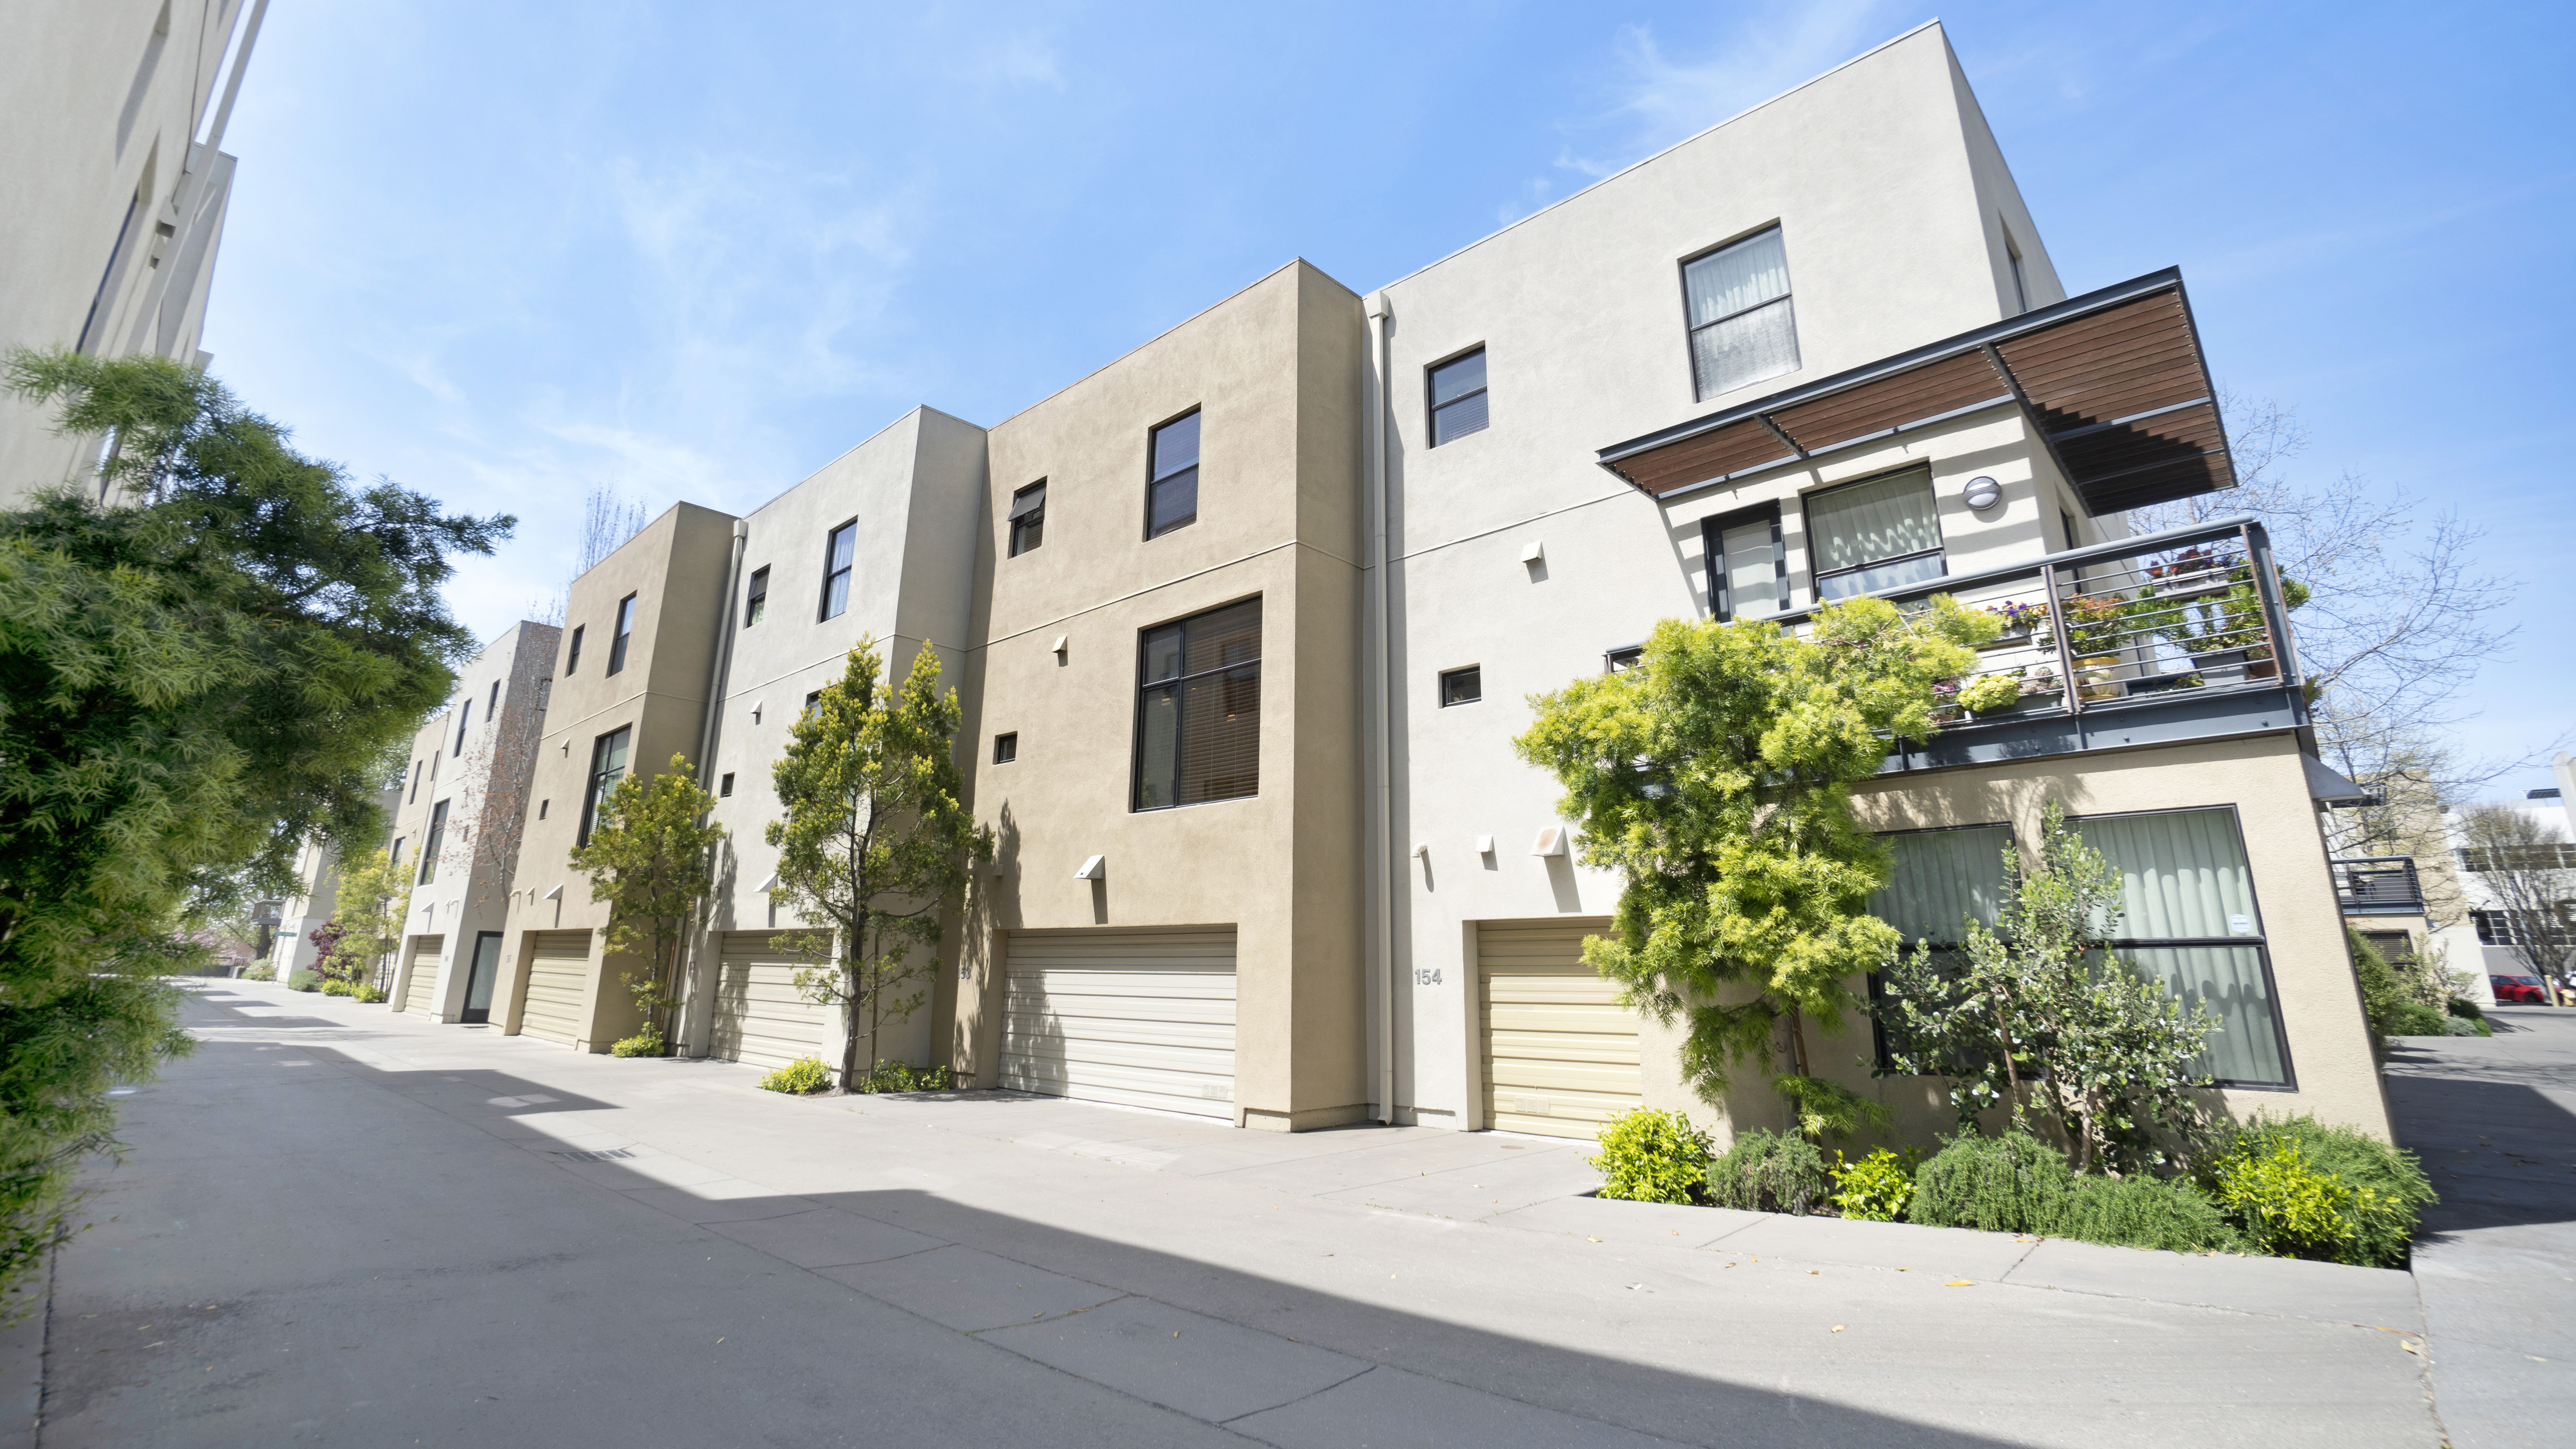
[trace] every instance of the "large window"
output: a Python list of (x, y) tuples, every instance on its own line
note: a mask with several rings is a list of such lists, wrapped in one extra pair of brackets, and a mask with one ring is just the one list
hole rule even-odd
[(435, 803), (421, 853), (417, 884), (426, 885), (434, 882), (439, 858), (442, 848), (450, 801), (440, 801)]
[(1197, 513), (1201, 413), (1195, 412), (1155, 429), (1151, 435), (1147, 538), (1158, 537), (1194, 522)]
[(1832, 600), (1941, 577), (1946, 572), (1930, 469), (1919, 468), (1807, 495), (1804, 501), (1808, 547), (1818, 598)]
[(1490, 422), (1487, 395), (1486, 352), (1480, 346), (1473, 351), (1429, 369), (1429, 398), (1433, 447), (1486, 429)]
[[(1988, 824), (1901, 832), (1880, 837), (1893, 856), (1888, 883), (1867, 903), (1869, 913), (1899, 930), (1908, 955), (1919, 946), (1929, 950), (1934, 968), (1948, 973), (1965, 938), (1965, 923), (1971, 919), (1990, 930), (1996, 925), (2007, 891), (2003, 853), (2013, 847), (2013, 833), (2007, 824)], [(1883, 1025), (1873, 1021), (1876, 1056), (1883, 1070), (1892, 1067)], [(1868, 984), (1873, 1001), (1880, 996), (1880, 978), (1873, 973)]]
[(2121, 876), (2124, 909), (2111, 938), (2114, 952), (2183, 999), (2207, 1005), (2221, 1023), (2194, 1068), (2230, 1085), (2289, 1086), (2292, 1082), (2251, 876), (2232, 808), (2212, 808), (2086, 818), (2074, 822), (2088, 845), (2102, 853)]
[(1261, 605), (1257, 598), (1142, 632), (1139, 694), (1133, 809), (1150, 810), (1255, 795), (1258, 785)]
[(1776, 227), (1684, 263), (1683, 276), (1696, 395), (1702, 402), (1765, 379), (1789, 373), (1800, 365), (1781, 230)]
[(638, 595), (630, 593), (618, 602), (610, 654), (604, 674), (614, 675), (622, 671), (627, 660), (637, 605)]
[(817, 620), (827, 620), (841, 615), (847, 610), (854, 562), (856, 521), (854, 520), (832, 530), (828, 538), (825, 577)]
[(1703, 543), (1707, 563), (1712, 614), (1720, 621), (1762, 617), (1781, 612), (1788, 598), (1787, 574), (1778, 507), (1772, 506), (1711, 519), (1703, 524)]
[(632, 727), (622, 727), (596, 738), (577, 836), (577, 846), (586, 845), (609, 793), (626, 772)]
[(1043, 538), (1047, 484), (1042, 480), (1014, 492), (1008, 516), (1009, 530), (1008, 555), (1015, 557), (1039, 547)]
[(764, 616), (769, 587), (770, 567), (764, 566), (751, 573), (746, 589), (743, 627), (748, 628), (759, 623)]

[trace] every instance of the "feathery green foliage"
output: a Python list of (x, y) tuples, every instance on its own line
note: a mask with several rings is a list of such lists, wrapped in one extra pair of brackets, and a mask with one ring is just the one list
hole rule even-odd
[(1914, 1192), (1907, 1216), (1913, 1223), (2021, 1233), (2046, 1232), (2062, 1213), (2075, 1178), (2063, 1153), (2025, 1132), (2010, 1131), (1997, 1138), (1961, 1134), (1923, 1164), (1915, 1175)]
[[(647, 780), (631, 772), (619, 781), (603, 803), (589, 840), (569, 854), (572, 865), (590, 875), (592, 899), (610, 904), (607, 949), (637, 956), (645, 962), (644, 973), (626, 973), (625, 981), (647, 1023), (644, 1031), (612, 1048), (621, 1056), (660, 1055), (677, 999), (680, 958), (712, 886), (716, 851), (727, 832), (706, 817), (716, 802), (698, 783), (691, 763), (674, 753), (666, 769)], [(650, 1038), (650, 1052), (639, 1044)]]
[(1685, 1115), (1638, 1107), (1610, 1119), (1596, 1135), (1601, 1151), (1587, 1162), (1606, 1177), (1598, 1196), (1614, 1199), (1683, 1204), (1694, 1202), (1705, 1186), (1712, 1151), (1708, 1135), (1694, 1127)]
[(2092, 1174), (2075, 1178), (2050, 1221), (2041, 1229), (2049, 1235), (2100, 1244), (2185, 1252), (2202, 1252), (2234, 1248), (2239, 1240), (2211, 1200), (2188, 1183), (2143, 1176), (2114, 1177)]
[(315, 835), (364, 843), (382, 832), (375, 798), (420, 719), (443, 700), (472, 641), (438, 594), (456, 552), (487, 552), (512, 521), (443, 516), (432, 501), (388, 483), (354, 487), (337, 466), (298, 455), (279, 426), (249, 412), (212, 378), (156, 358), (107, 359), (18, 350), (7, 356), (5, 385), (29, 400), (53, 405), (64, 431), (115, 437), (104, 483), (115, 508), (68, 484), (0, 514), (0, 799), (0, 1283), (19, 1279), (59, 1229), (72, 1165), (113, 1139), (107, 1089), (186, 1049), (167, 973), (196, 969), (202, 951), (180, 939), (186, 925), (230, 913), (247, 892), (284, 893), (296, 846)]
[(1731, 1147), (1708, 1166), (1706, 1192), (1713, 1206), (1803, 1215), (1828, 1202), (1832, 1182), (1824, 1160), (1812, 1142), (1798, 1134), (1778, 1134), (1756, 1129), (1740, 1133)]
[[(944, 905), (964, 890), (968, 858), (990, 859), (993, 843), (962, 805), (952, 742), (962, 717), (954, 692), (940, 693), (936, 651), (921, 647), (900, 690), (887, 688), (874, 640), (865, 636), (847, 656), (845, 671), (792, 726), (790, 745), (772, 769), (783, 818), (766, 826), (766, 842), (780, 850), (773, 901), (825, 929), (784, 932), (776, 943), (815, 964), (797, 971), (798, 988), (812, 1001), (841, 1007), (846, 1029), (840, 1080), (855, 1090), (871, 1069), (883, 1020), (905, 1021), (927, 996)], [(862, 1036), (869, 1042), (869, 1063), (859, 1061)]]
[(1804, 1022), (1835, 1031), (1861, 1005), (1853, 986), (1901, 946), (1894, 929), (1864, 913), (1867, 900), (1886, 880), (1885, 852), (1850, 812), (1850, 786), (1875, 774), (1895, 738), (1922, 739), (1934, 733), (1934, 685), (1971, 667), (1974, 645), (1995, 637), (1998, 621), (1938, 595), (1918, 611), (1867, 598), (1822, 607), (1803, 638), (1767, 621), (1658, 623), (1633, 670), (1580, 680), (1533, 701), (1538, 718), (1515, 743), (1523, 758), (1548, 770), (1565, 790), (1558, 812), (1580, 825), (1582, 861), (1626, 876), (1612, 935), (1587, 939), (1584, 959), (1658, 1022), (1688, 1021), (1682, 1070), (1703, 1099), (1721, 1100), (1734, 1062), (1781, 1056), (1773, 1084), (1792, 1100), (1802, 1130), (1821, 1135), (1872, 1118), (1878, 1106), (1816, 1076), (1809, 1065)]

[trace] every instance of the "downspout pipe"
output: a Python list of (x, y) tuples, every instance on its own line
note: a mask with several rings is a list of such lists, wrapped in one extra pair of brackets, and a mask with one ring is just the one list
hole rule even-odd
[[(719, 641), (712, 654), (710, 679), (702, 719), (701, 746), (696, 760), (701, 788), (707, 783), (721, 735), (721, 723), (736, 629), (734, 612), (740, 589), (741, 573), (747, 550), (748, 520), (735, 518), (732, 528), (732, 549), (723, 602), (718, 609)], [(707, 978), (720, 962), (720, 953), (712, 949), (712, 922), (705, 922), (692, 938), (685, 1020), (686, 1055), (702, 1058), (709, 1050), (715, 983)]]
[(1389, 533), (1388, 386), (1391, 310), (1386, 292), (1378, 291), (1365, 301), (1374, 364), (1367, 379), (1366, 472), (1369, 501), (1364, 698), (1367, 721), (1364, 739), (1367, 847), (1364, 856), (1369, 933), (1367, 960), (1378, 994), (1372, 1055), (1375, 1060), (1375, 1120), (1394, 1125), (1396, 1085), (1394, 1017), (1397, 997), (1393, 912), (1396, 862), (1407, 858), (1394, 848), (1392, 799), (1391, 626), (1389, 603)]

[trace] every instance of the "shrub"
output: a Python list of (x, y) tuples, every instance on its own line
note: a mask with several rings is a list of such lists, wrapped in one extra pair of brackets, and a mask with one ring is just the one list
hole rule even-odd
[(2453, 998), (2447, 1002), (2447, 1012), (2450, 1019), (2446, 1024), (2448, 1035), (2492, 1037), (2492, 1025), (2487, 1021), (2479, 1004), (2465, 999)]
[(2090, 1175), (2075, 1179), (2057, 1214), (2045, 1229), (2049, 1234), (2093, 1243), (2184, 1252), (2207, 1251), (2235, 1246), (2239, 1240), (2213, 1202), (2190, 1184), (2139, 1176), (2118, 1178)]
[(2375, 1037), (2384, 1039), (2391, 1036), (2427, 1034), (2401, 1030), (2401, 1014), (2412, 1005), (2396, 975), (2382, 954), (2354, 929), (2347, 926), (2347, 947), (2361, 993), (2369, 1028)]
[(385, 1002), (389, 997), (384, 990), (369, 982), (358, 982), (350, 984), (345, 994), (361, 1004), (375, 1004)]
[(2399, 1002), (2390, 1011), (2382, 1034), (2388, 1036), (2445, 1036), (2451, 1034), (2450, 1023), (2457, 1019), (2414, 1002)]
[(2017, 702), (2021, 696), (2021, 682), (2018, 675), (1989, 674), (1977, 678), (1960, 687), (1956, 697), (1959, 704), (1974, 713), (1985, 714), (2001, 710)]
[(1908, 1215), (1913, 1223), (2012, 1232), (2046, 1232), (2064, 1214), (2074, 1178), (2066, 1157), (2055, 1148), (2024, 1132), (2009, 1132), (2000, 1137), (1962, 1136), (1950, 1142), (1917, 1170)]
[(2321, 1123), (2310, 1117), (2259, 1117), (2230, 1133), (2204, 1184), (2249, 1243), (2268, 1253), (2373, 1266), (2402, 1267), (2423, 1205), (2437, 1199), (2414, 1156), (2353, 1129)]
[(758, 1085), (765, 1090), (794, 1094), (808, 1094), (822, 1090), (831, 1085), (831, 1070), (818, 1058), (805, 1056), (765, 1075)]
[(335, 977), (322, 979), (318, 987), (319, 994), (330, 996), (347, 996), (352, 994), (354, 990), (353, 984), (345, 980)]
[(300, 969), (292, 972), (288, 981), (289, 989), (302, 992), (313, 992), (319, 989), (321, 979), (318, 973), (309, 969)]
[(1814, 1145), (1798, 1134), (1774, 1134), (1758, 1129), (1740, 1134), (1728, 1151), (1708, 1165), (1706, 1190), (1710, 1201), (1720, 1207), (1804, 1215), (1822, 1204), (1830, 1193), (1830, 1179), (1824, 1161)]
[(665, 1054), (665, 1043), (658, 1029), (648, 1024), (643, 1031), (612, 1043), (611, 1053), (620, 1058), (659, 1057)]
[(861, 1078), (855, 1090), (862, 1093), (887, 1093), (952, 1089), (954, 1084), (952, 1069), (944, 1065), (915, 1068), (898, 1060), (878, 1064), (867, 1076)]
[(1599, 1197), (1661, 1203), (1691, 1203), (1705, 1190), (1712, 1153), (1709, 1136), (1693, 1127), (1685, 1115), (1638, 1107), (1609, 1120), (1597, 1134), (1601, 1152), (1587, 1161), (1605, 1177)]
[(1831, 1203), (1844, 1218), (1891, 1222), (1903, 1217), (1913, 1192), (1913, 1174), (1920, 1162), (1921, 1152), (1910, 1148), (1902, 1154), (1884, 1148), (1874, 1151), (1856, 1163), (1845, 1165), (1838, 1151), (1833, 1175), (1835, 1188)]
[(2446, 1008), (2449, 1015), (2476, 1021), (2484, 1021), (2483, 1009), (2474, 1001), (2455, 997), (2448, 1000)]
[(248, 967), (241, 972), (240, 979), (264, 982), (275, 980), (275, 970), (273, 965), (261, 964)]

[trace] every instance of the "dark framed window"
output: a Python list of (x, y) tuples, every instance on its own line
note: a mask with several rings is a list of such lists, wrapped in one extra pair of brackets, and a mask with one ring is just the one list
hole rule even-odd
[(449, 811), (449, 801), (439, 801), (434, 804), (421, 855), (417, 883), (423, 885), (434, 883)]
[(581, 654), (586, 626), (575, 626), (569, 638), (566, 663), (564, 673), (568, 677), (575, 673)]
[(537, 818), (542, 821), (548, 818), (548, 813), (551, 800), (541, 799)]
[(406, 842), (405, 838), (397, 836), (393, 841), (389, 851), (389, 868), (398, 868), (401, 863), (403, 849)]
[(503, 682), (496, 679), (492, 684), (487, 702), (486, 717), (488, 728), (497, 717), (497, 705)]
[(577, 835), (576, 847), (586, 845), (609, 794), (626, 773), (631, 736), (630, 725), (596, 737)]
[(1432, 441), (1434, 447), (1486, 429), (1490, 424), (1487, 388), (1486, 350), (1480, 345), (1475, 350), (1427, 369)]
[(764, 616), (769, 587), (770, 567), (764, 566), (752, 572), (747, 583), (744, 607), (744, 628), (758, 624)]
[(993, 760), (994, 764), (1006, 764), (1015, 762), (1017, 747), (1017, 736), (1015, 732), (996, 734), (994, 739)]
[[(1891, 855), (1888, 883), (1872, 896), (1865, 909), (1899, 931), (1909, 956), (1919, 945), (1929, 951), (1934, 968), (1948, 974), (1964, 940), (1966, 922), (1972, 919), (1990, 931), (1996, 926), (2009, 888), (2003, 860), (2015, 841), (2010, 825), (1995, 823), (1891, 832), (1879, 836)], [(1873, 1013), (1874, 1045), (1881, 1071), (1893, 1069), (1884, 1026)], [(1872, 1002), (1882, 999), (1881, 973), (1872, 972), (1866, 981)]]
[(1702, 526), (1712, 616), (1721, 621), (1770, 616), (1786, 609), (1790, 594), (1779, 508), (1776, 504), (1707, 519)]
[(1819, 600), (1836, 600), (1942, 577), (1947, 569), (1930, 468), (1912, 468), (1811, 493), (1803, 497), (1808, 554)]
[(1781, 228), (1776, 226), (1682, 263), (1688, 333), (1696, 395), (1702, 401), (1796, 370), (1800, 362)]
[(1155, 428), (1151, 435), (1146, 537), (1152, 539), (1193, 523), (1197, 515), (1201, 413), (1195, 410), (1183, 417)]
[(1008, 516), (1009, 528), (1008, 555), (1015, 557), (1039, 547), (1043, 538), (1047, 485), (1044, 479), (1014, 492)]
[(2124, 907), (2108, 946), (2147, 980), (2159, 980), (2182, 1001), (2205, 1004), (2220, 1022), (2194, 1068), (2231, 1087), (2294, 1088), (2295, 1084), (2268, 957), (2268, 945), (2234, 809), (2225, 806), (2070, 818), (2068, 823), (2120, 873)]
[(855, 551), (856, 520), (852, 520), (832, 530), (828, 538), (825, 575), (817, 621), (837, 617), (847, 611)]
[(822, 691), (817, 690), (805, 696), (800, 713), (800, 717), (811, 714), (818, 704)]
[(1472, 665), (1441, 672), (1438, 677), (1440, 706), (1445, 707), (1481, 701), (1481, 667)]
[(2065, 541), (2065, 548), (2071, 551), (2079, 546), (2076, 521), (2071, 511), (2061, 509), (2061, 518), (2062, 530)]
[(425, 760), (416, 760), (410, 789), (406, 803), (416, 803), (425, 765)]
[(1132, 809), (1143, 811), (1257, 795), (1258, 784), (1261, 603), (1257, 597), (1140, 633), (1139, 700)]
[(727, 771), (720, 776), (718, 796), (722, 798), (728, 798), (733, 794), (735, 774)]
[(469, 697), (460, 705), (452, 750), (453, 757), (461, 757), (467, 731), (470, 724), (471, 712), (471, 701)]
[(2017, 314), (2031, 310), (2030, 292), (2023, 254), (2013, 239), (2010, 230), (2005, 228), (2004, 237)]
[(612, 676), (622, 671), (627, 659), (638, 595), (631, 593), (620, 600), (615, 618), (610, 656), (604, 673)]
[(1604, 663), (1605, 673), (1617, 674), (1638, 667), (1642, 662), (1643, 644), (1637, 644), (1610, 649), (1604, 652)]

